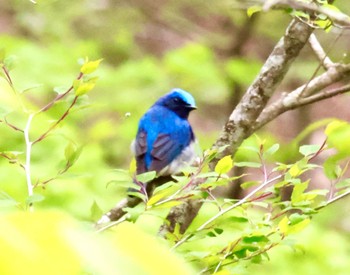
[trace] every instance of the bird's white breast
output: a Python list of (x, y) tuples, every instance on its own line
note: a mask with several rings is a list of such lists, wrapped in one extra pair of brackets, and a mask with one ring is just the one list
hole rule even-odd
[(174, 175), (180, 172), (183, 167), (189, 166), (194, 162), (196, 155), (196, 149), (195, 149), (197, 145), (196, 141), (192, 141), (186, 148), (185, 147), (179, 156), (175, 158), (172, 162), (161, 170), (158, 174), (159, 175)]

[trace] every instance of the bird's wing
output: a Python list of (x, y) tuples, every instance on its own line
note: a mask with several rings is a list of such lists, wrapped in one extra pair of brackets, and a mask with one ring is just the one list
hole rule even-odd
[(136, 138), (134, 142), (134, 151), (137, 163), (137, 174), (143, 173), (147, 171), (145, 160), (145, 158), (144, 157), (147, 151), (147, 133), (144, 131), (140, 131)]
[(168, 134), (159, 134), (153, 144), (151, 154), (153, 159), (152, 160), (151, 165), (149, 170), (154, 170), (158, 172), (162, 170), (165, 167), (170, 164), (170, 162), (174, 160), (178, 154), (180, 154), (184, 146), (180, 143), (179, 143), (177, 139), (171, 138), (172, 137)]

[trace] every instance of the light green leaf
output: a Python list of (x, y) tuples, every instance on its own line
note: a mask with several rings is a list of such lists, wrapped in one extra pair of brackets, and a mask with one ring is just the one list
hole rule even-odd
[(216, 165), (214, 171), (219, 174), (224, 174), (228, 172), (232, 169), (233, 165), (233, 163), (231, 155), (228, 155), (219, 160), (219, 161)]
[(18, 202), (5, 192), (4, 191), (0, 191), (0, 207), (6, 207), (15, 206), (19, 204)]
[(252, 6), (247, 9), (247, 13), (248, 17), (250, 17), (254, 14), (258, 12), (262, 11), (262, 7), (257, 5), (253, 5), (255, 6)]
[(291, 196), (291, 200), (293, 204), (300, 202), (306, 199), (305, 198), (304, 195), (303, 197), (304, 192), (308, 186), (309, 182), (310, 181), (306, 181), (295, 185), (293, 189), (292, 195)]
[(91, 220), (95, 221), (99, 219), (103, 215), (103, 211), (102, 210), (99, 206), (95, 200), (94, 201), (90, 209), (90, 211), (91, 215), (90, 213)]
[(241, 188), (246, 189), (257, 185), (260, 183), (257, 181), (249, 181), (245, 182), (241, 184)]
[(301, 231), (310, 223), (310, 219), (308, 218), (296, 224), (292, 225), (289, 226), (288, 231), (287, 233), (289, 234), (293, 234), (297, 233)]
[(17, 62), (17, 58), (14, 56), (8, 56), (4, 58), (3, 62), (7, 70), (7, 71), (11, 71), (15, 66)]
[(103, 59), (99, 59), (95, 61), (86, 61), (81, 68), (81, 73), (85, 74), (89, 74), (94, 72), (98, 67)]
[(244, 167), (259, 168), (261, 167), (261, 163), (253, 162), (235, 162), (234, 165), (238, 167)]
[(313, 155), (319, 151), (321, 147), (320, 145), (304, 145), (299, 148), (299, 151), (302, 155), (307, 156)]
[(27, 197), (26, 201), (26, 205), (30, 205), (37, 202), (43, 201), (46, 198), (42, 195), (38, 194), (34, 194), (32, 195), (28, 197)]
[(80, 83), (80, 85), (76, 87), (75, 91), (75, 95), (78, 96), (84, 95), (85, 94), (92, 90), (95, 86), (96, 83), (94, 82), (88, 82), (86, 83)]
[(153, 180), (156, 176), (156, 172), (155, 171), (151, 171), (149, 172), (148, 172), (136, 175), (136, 179), (141, 182), (143, 183), (147, 183)]
[(296, 163), (290, 168), (289, 173), (292, 177), (296, 177), (299, 176), (302, 172), (298, 165), (298, 163)]
[(264, 152), (264, 155), (272, 155), (278, 151), (280, 147), (280, 146), (279, 144), (275, 144), (273, 145), (268, 149)]
[(67, 161), (68, 161), (70, 165), (72, 165), (76, 162), (80, 155), (82, 151), (82, 147), (77, 147), (73, 142), (69, 142), (65, 149), (65, 157)]
[[(158, 205), (152, 205), (152, 209), (158, 209), (169, 208), (169, 209), (173, 207), (177, 206), (183, 203), (183, 201), (179, 200), (172, 200), (164, 203), (162, 203)], [(147, 204), (148, 206), (148, 203)]]
[(284, 218), (279, 222), (278, 227), (281, 233), (285, 235), (287, 234), (289, 226), (288, 223), (289, 225), (289, 221), (287, 216), (284, 216), (286, 217), (282, 217)]
[(58, 87), (54, 87), (53, 90), (55, 93), (59, 94), (63, 94), (70, 88), (66, 86), (60, 86)]

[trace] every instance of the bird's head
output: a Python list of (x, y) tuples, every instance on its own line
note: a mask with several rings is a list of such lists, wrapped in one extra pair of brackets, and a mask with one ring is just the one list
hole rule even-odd
[(156, 105), (164, 106), (165, 107), (170, 110), (171, 110), (181, 117), (184, 118), (188, 118), (189, 113), (193, 110), (197, 108), (193, 96), (189, 93), (181, 89), (177, 88), (175, 88), (170, 92), (159, 99), (155, 104)]

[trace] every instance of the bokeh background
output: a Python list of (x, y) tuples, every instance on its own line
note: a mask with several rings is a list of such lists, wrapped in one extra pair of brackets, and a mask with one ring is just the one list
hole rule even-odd
[[(31, 1), (17, 0), (7, 1), (1, 0), (0, 5), (0, 45), (15, 64), (11, 74), (16, 89), (23, 92), (23, 96), (31, 109), (37, 110), (55, 97), (54, 89), (68, 88), (79, 72), (78, 60), (88, 56), (90, 60), (104, 58), (96, 74), (99, 78), (94, 90), (80, 100), (78, 105), (52, 136), (33, 146), (33, 180), (39, 182), (51, 178), (64, 166), (64, 152), (67, 145), (72, 142), (77, 146), (83, 146), (83, 150), (77, 162), (68, 172), (41, 188), (36, 188), (35, 192), (45, 196), (39, 207), (46, 209), (57, 208), (65, 211), (82, 221), (92, 221), (95, 217), (91, 213), (92, 204), (106, 211), (125, 195), (125, 190), (115, 184), (106, 184), (114, 179), (113, 169), (128, 168), (131, 159), (130, 144), (136, 133), (138, 119), (157, 98), (177, 86), (193, 93), (199, 109), (191, 114), (191, 121), (202, 148), (210, 147), (230, 113), (256, 75), (272, 49), (287, 27), (291, 17), (283, 11), (270, 11), (266, 13), (258, 13), (249, 18), (245, 10), (249, 5), (248, 1), (148, 0), (113, 1), (109, 0), (43, 0), (34, 5)], [(350, 267), (350, 219), (348, 215), (350, 208), (350, 200), (343, 200), (322, 211), (305, 231), (294, 238), (300, 249), (293, 251), (287, 247), (277, 248), (270, 253), (271, 261), (267, 264), (250, 267), (249, 272), (256, 274), (348, 274)], [(278, 156), (280, 160), (291, 162), (297, 155), (289, 145), (309, 124), (325, 118), (335, 117), (350, 121), (348, 94), (285, 114), (265, 127), (259, 134), (273, 142), (279, 142), (285, 150)], [(311, 78), (319, 63), (308, 46), (302, 52), (279, 88), (279, 92), (293, 90)], [(0, 159), (0, 188), (18, 201), (24, 202), (26, 198), (25, 174), (19, 165), (8, 163), (7, 159)], [(322, 30), (315, 30), (319, 38), (333, 60), (348, 62), (350, 31), (333, 28), (327, 34)], [(21, 129), (25, 126), (27, 115), (15, 108), (15, 101), (5, 82), (0, 82), (0, 110), (14, 110), (6, 118)], [(0, 127), (0, 151), (19, 151), (19, 160), (25, 147), (23, 136), (2, 123)], [(37, 137), (66, 110), (68, 102), (61, 102), (48, 112), (35, 118), (31, 132), (31, 138)], [(303, 139), (303, 143), (322, 143), (324, 136), (321, 128), (311, 132)], [(341, 11), (350, 14), (350, 7), (346, 0), (336, 2)], [(0, 211), (10, 211), (1, 207)], [(322, 186), (328, 183), (320, 182)]]

